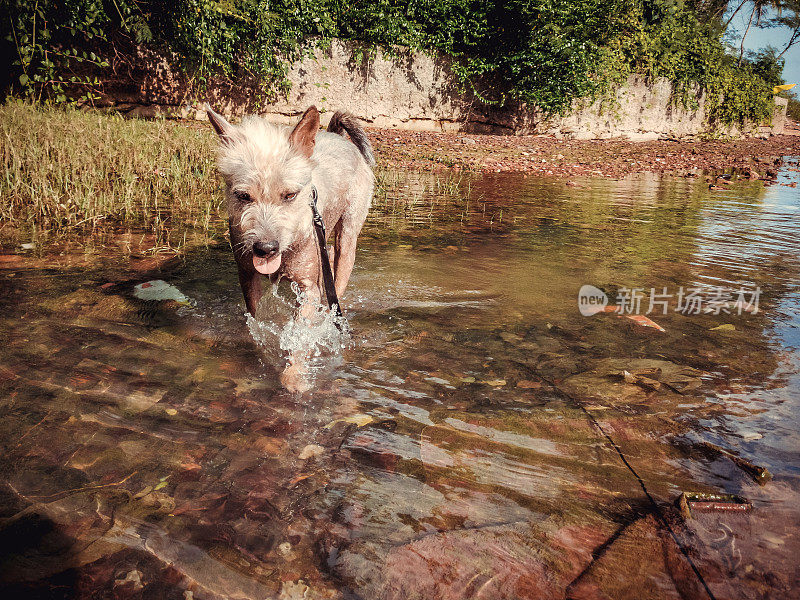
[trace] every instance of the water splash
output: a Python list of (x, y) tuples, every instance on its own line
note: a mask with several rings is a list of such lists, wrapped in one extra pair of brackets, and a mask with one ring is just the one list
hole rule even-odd
[(308, 296), (292, 281), (291, 288), (296, 299), (291, 300), (279, 295), (277, 286), (272, 286), (272, 298), (263, 308), (264, 319), (256, 319), (247, 313), (247, 325), (253, 339), (258, 345), (267, 350), (294, 356), (303, 355), (312, 358), (320, 358), (332, 355), (337, 357), (351, 342), (348, 321), (342, 316), (337, 316), (333, 310), (321, 304), (316, 306), (310, 318), (297, 313), (297, 306), (305, 304)]

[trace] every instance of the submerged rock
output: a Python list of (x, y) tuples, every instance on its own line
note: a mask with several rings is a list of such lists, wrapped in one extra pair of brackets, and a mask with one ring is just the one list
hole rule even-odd
[[(672, 396), (695, 389), (703, 383), (700, 377), (703, 373), (693, 368), (679, 365), (669, 361), (656, 359), (603, 359), (589, 363), (589, 370), (567, 378), (559, 386), (577, 398), (587, 399), (594, 403), (600, 402), (615, 406), (627, 403), (644, 403), (654, 391), (661, 395)], [(649, 373), (651, 377), (644, 376)]]

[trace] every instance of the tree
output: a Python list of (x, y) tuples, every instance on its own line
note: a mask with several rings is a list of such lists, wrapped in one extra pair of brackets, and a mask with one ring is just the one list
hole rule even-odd
[[(788, 42), (775, 57), (780, 59), (789, 49), (800, 41), (800, 0), (741, 0), (731, 12), (721, 26), (723, 30), (727, 30), (734, 18), (745, 7), (750, 5), (751, 9), (746, 28), (740, 40), (740, 50), (737, 64), (741, 66), (745, 51), (746, 38), (754, 25), (759, 28), (787, 27), (792, 32)], [(728, 4), (718, 4), (718, 19), (728, 10)]]
[(781, 58), (789, 49), (800, 41), (800, 0), (782, 0), (779, 7), (777, 16), (771, 21), (776, 26), (788, 27), (792, 32), (789, 40), (786, 45), (776, 57)]
[[(761, 28), (762, 19), (766, 11), (770, 8), (779, 8), (783, 0), (752, 0), (753, 7), (744, 33), (741, 38), (739, 58), (738, 59), (737, 66), (741, 66), (743, 58), (745, 41), (753, 22), (753, 18), (756, 17), (756, 26)], [(730, 24), (730, 20), (734, 17), (731, 17), (728, 21)]]

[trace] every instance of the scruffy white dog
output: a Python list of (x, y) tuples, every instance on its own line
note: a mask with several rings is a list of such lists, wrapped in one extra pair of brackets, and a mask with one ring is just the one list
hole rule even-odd
[(262, 275), (268, 275), (273, 282), (286, 278), (297, 283), (311, 307), (321, 301), (323, 288), (320, 253), (314, 233), (310, 203), (315, 188), (318, 196), (317, 205), (325, 223), (327, 232), (333, 232), (335, 289), (339, 297), (343, 295), (354, 265), (357, 239), (370, 207), (374, 184), (372, 168), (375, 164), (370, 143), (359, 123), (352, 115), (342, 112), (334, 113), (326, 132), (319, 132), (319, 111), (312, 105), (293, 129), (271, 124), (259, 117), (246, 117), (239, 126), (233, 126), (208, 106), (207, 113), (220, 139), (218, 165), (227, 185), (227, 201), (232, 248), (238, 267), (239, 278), (248, 311), (254, 316), (262, 293)]

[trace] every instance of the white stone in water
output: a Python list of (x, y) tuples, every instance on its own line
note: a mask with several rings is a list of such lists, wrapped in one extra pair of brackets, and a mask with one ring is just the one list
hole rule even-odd
[(291, 552), (291, 544), (288, 542), (283, 542), (278, 546), (278, 550), (281, 555), (285, 556)]
[(310, 444), (305, 446), (301, 452), (298, 457), (300, 460), (304, 460), (321, 455), (324, 451), (324, 447), (314, 444)]
[(301, 600), (309, 597), (310, 588), (301, 580), (297, 580), (296, 582), (290, 581), (283, 582), (281, 588), (279, 596), (279, 600)]

